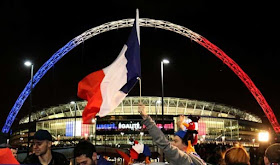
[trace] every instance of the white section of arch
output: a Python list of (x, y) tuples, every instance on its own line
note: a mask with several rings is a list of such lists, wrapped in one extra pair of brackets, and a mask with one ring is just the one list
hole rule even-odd
[[(148, 18), (142, 18), (140, 19), (139, 20), (139, 25), (145, 27), (151, 27), (158, 28), (171, 31), (182, 35), (191, 39), (192, 40), (199, 42), (201, 37), (200, 35), (196, 33), (185, 27), (171, 23), (167, 21), (150, 19)], [(80, 35), (73, 39), (76, 41), (76, 44), (79, 44), (88, 39), (101, 33), (103, 33), (112, 30), (121, 28), (132, 27), (134, 22), (134, 19), (124, 19), (122, 20), (114, 21), (107, 23), (101, 25), (90, 29), (86, 31)]]

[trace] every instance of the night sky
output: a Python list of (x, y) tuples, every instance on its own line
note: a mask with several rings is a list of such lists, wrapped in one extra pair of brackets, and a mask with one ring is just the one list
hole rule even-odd
[[(108, 22), (129, 18), (135, 18), (135, 9), (139, 9), (140, 17), (166, 21), (183, 26), (203, 36), (221, 49), (238, 64), (245, 71), (265, 97), (268, 103), (280, 120), (280, 101), (279, 56), (279, 11), (275, 2), (269, 1), (254, 1), (250, 2), (238, 1), (205, 1), (201, 0), (189, 1), (150, 1), (144, 0), (140, 2), (134, 1), (79, 1), (75, 2), (69, 1), (33, 1), (5, 0), (0, 2), (0, 18), (1, 24), (0, 28), (1, 44), (0, 48), (1, 58), (0, 62), (1, 84), (1, 113), (0, 124), (1, 130), (7, 116), (19, 95), (30, 79), (30, 69), (25, 67), (23, 63), (28, 59), (34, 63), (34, 73), (58, 50), (75, 37), (89, 29)], [(174, 32), (153, 28), (140, 27), (142, 75), (142, 96), (161, 96), (160, 61), (164, 58), (168, 58), (171, 62), (164, 67), (164, 78), (165, 96), (184, 98), (215, 102), (242, 109), (258, 115), (266, 121), (264, 113), (253, 96), (242, 82), (226, 65), (210, 52), (195, 42)], [(92, 72), (103, 68), (111, 64), (118, 55), (126, 41), (131, 28), (124, 28), (100, 34), (84, 42), (64, 56), (41, 80), (34, 89), (32, 94), (34, 111), (49, 107), (68, 103), (73, 100), (80, 100), (77, 96), (77, 84), (83, 77)], [(28, 113), (29, 103), (27, 99), (17, 116), (15, 122)], [(139, 89), (138, 85), (129, 93), (130, 97), (139, 95)]]

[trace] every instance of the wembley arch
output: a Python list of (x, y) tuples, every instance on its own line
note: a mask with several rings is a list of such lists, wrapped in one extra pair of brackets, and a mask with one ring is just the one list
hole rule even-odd
[[(207, 49), (226, 64), (241, 80), (246, 86), (255, 98), (263, 110), (270, 122), (276, 133), (280, 133), (280, 126), (277, 120), (273, 111), (260, 91), (255, 85), (248, 75), (241, 69), (237, 63), (228, 56), (219, 48), (208, 40), (202, 36), (196, 33), (185, 27), (178, 25), (165, 21), (146, 18), (140, 18), (139, 21), (140, 26), (145, 27), (159, 28), (160, 29), (168, 30), (189, 38)], [(99, 34), (112, 30), (121, 28), (132, 27), (135, 19), (124, 19), (122, 20), (114, 21), (106, 23), (96, 27), (90, 29), (86, 31), (80, 35), (74, 38), (52, 55), (50, 59), (45, 62), (36, 73), (33, 78), (33, 82), (29, 81), (19, 96), (11, 110), (2, 129), (2, 133), (8, 133), (13, 122), (15, 118), (31, 91), (30, 89), (34, 88), (36, 85), (45, 74), (51, 68), (65, 55), (74, 48), (86, 40)]]

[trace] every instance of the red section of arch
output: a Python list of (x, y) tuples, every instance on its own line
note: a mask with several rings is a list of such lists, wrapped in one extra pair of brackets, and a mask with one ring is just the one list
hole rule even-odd
[(239, 66), (236, 62), (229, 57), (219, 48), (215, 45), (213, 44), (205, 38), (204, 37), (200, 37), (198, 43), (207, 49), (211, 52), (226, 64), (242, 81), (244, 83), (255, 98), (263, 110), (265, 114), (269, 120), (273, 128), (276, 133), (280, 133), (280, 126), (277, 120), (273, 111), (262, 94), (249, 77)]

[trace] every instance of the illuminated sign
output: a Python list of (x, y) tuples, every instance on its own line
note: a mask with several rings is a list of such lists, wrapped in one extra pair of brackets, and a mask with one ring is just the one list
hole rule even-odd
[(117, 126), (115, 123), (107, 124), (97, 124), (96, 127), (97, 130), (114, 130), (125, 129), (134, 130), (138, 130), (142, 128), (139, 122), (135, 123), (125, 123), (119, 122)]
[(138, 130), (142, 128), (143, 127), (141, 127), (139, 122), (136, 123), (122, 124), (121, 121), (118, 125), (119, 129), (125, 129)]
[[(145, 129), (146, 127), (144, 124), (143, 127), (141, 127), (140, 122), (132, 123), (133, 122), (128, 123), (122, 122), (117, 123), (119, 124), (114, 123), (108, 124), (96, 124), (96, 129), (99, 130), (138, 130)], [(169, 130), (170, 130), (174, 129), (174, 125), (172, 121), (171, 123), (168, 123), (164, 124), (164, 129)], [(162, 128), (162, 124), (157, 124), (158, 129), (159, 128)]]
[(113, 124), (96, 124), (96, 129), (99, 130), (113, 130), (111, 129), (115, 130), (119, 128), (114, 124), (116, 123), (111, 123)]
[[(124, 115), (126, 116), (108, 116), (101, 118), (97, 117), (96, 124), (95, 123), (96, 129), (96, 134), (98, 135), (102, 135), (106, 134), (109, 135), (113, 135), (122, 133), (127, 134), (139, 134), (140, 132), (144, 132), (146, 133), (148, 131), (145, 125), (141, 124), (142, 118), (141, 116), (133, 115), (128, 116)], [(174, 126), (175, 128), (173, 117), (171, 116), (166, 116), (165, 119), (163, 132), (166, 134), (174, 134)], [(155, 120), (157, 127), (161, 129), (162, 127), (162, 121), (160, 120)]]
[[(174, 124), (172, 123), (168, 124), (164, 124), (164, 129), (169, 130), (170, 129), (174, 129)], [(162, 128), (162, 124), (156, 124), (158, 128), (162, 129), (160, 128)], [(146, 128), (145, 124), (144, 126), (143, 124), (143, 128)]]

